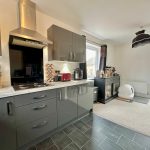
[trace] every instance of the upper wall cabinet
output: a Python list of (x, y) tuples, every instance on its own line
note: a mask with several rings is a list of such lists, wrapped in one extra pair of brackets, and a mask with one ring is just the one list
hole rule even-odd
[(86, 60), (86, 37), (84, 36), (79, 35), (75, 33), (72, 34), (73, 39), (72, 37), (73, 41), (72, 43), (73, 47), (72, 49), (73, 53), (73, 60), (76, 62), (85, 62)]
[(86, 37), (84, 36), (79, 35), (67, 30), (62, 28), (55, 25), (52, 25), (48, 30), (48, 39), (53, 41), (53, 45), (49, 45), (48, 47), (48, 51), (49, 55), (48, 54), (49, 60), (72, 61), (75, 62), (85, 62), (86, 50)]
[(1, 45), (1, 28), (0, 30), (0, 56), (2, 56), (2, 52)]

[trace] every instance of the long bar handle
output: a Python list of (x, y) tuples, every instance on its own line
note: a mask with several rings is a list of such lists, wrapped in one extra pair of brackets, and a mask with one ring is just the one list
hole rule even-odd
[(9, 101), (7, 103), (7, 114), (10, 116), (14, 115), (13, 114), (13, 103)]
[(34, 125), (33, 124), (32, 129), (40, 128), (44, 126), (49, 122), (45, 120), (44, 121), (36, 125)]
[(62, 94), (60, 89), (59, 94), (59, 99), (61, 102), (62, 98)]
[(37, 106), (32, 109), (36, 110), (40, 110), (46, 108), (48, 106), (46, 104), (42, 104), (44, 105)]
[(42, 95), (40, 96), (32, 98), (35, 99), (42, 99), (48, 96), (46, 95)]

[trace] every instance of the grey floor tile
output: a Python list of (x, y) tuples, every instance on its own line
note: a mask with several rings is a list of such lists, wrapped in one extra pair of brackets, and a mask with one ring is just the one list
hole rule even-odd
[(127, 150), (145, 150), (145, 147), (143, 147), (140, 145), (132, 141), (130, 141), (129, 146), (128, 144)]
[(114, 123), (105, 119), (101, 119), (101, 125), (102, 127), (106, 127), (112, 129), (113, 129), (118, 125)]
[(101, 150), (100, 146), (99, 148), (98, 146), (98, 142), (96, 142), (96, 141), (92, 139), (86, 143), (82, 148), (82, 150)]
[(59, 131), (61, 132), (58, 132), (52, 136), (52, 139), (58, 148), (61, 150), (63, 149), (73, 141), (68, 137), (67, 136), (63, 131)]
[(93, 127), (94, 123), (93, 124), (93, 120), (88, 120), (90, 121), (86, 122), (87, 125), (91, 127)]
[(123, 136), (120, 136), (122, 137), (118, 140), (117, 144), (124, 149), (127, 150), (127, 149), (129, 145), (131, 140)]
[(87, 137), (82, 133), (81, 132), (81, 131), (77, 129), (78, 130), (73, 131), (70, 135), (69, 133), (69, 137), (73, 140), (72, 141), (77, 144), (77, 146), (81, 147), (80, 148), (90, 139)]
[(89, 129), (90, 129), (90, 126), (89, 126), (85, 123), (81, 121), (77, 121), (79, 122), (75, 122), (74, 125), (74, 126), (80, 130), (80, 131), (84, 133), (85, 132)]
[(77, 129), (74, 125), (73, 126), (72, 124), (68, 126), (63, 129), (63, 131), (67, 134), (69, 134), (73, 131)]
[(119, 125), (118, 124), (115, 128), (115, 132), (118, 133), (119, 133), (124, 136), (132, 140), (133, 139), (135, 135), (135, 131), (129, 129), (121, 126)]
[(120, 137), (122, 135), (120, 133), (115, 131), (115, 130), (105, 127), (100, 131), (103, 135), (104, 135), (111, 140), (116, 143)]
[(81, 150), (76, 144), (72, 142), (71, 144), (67, 146), (64, 150)]
[(49, 138), (45, 140), (36, 145), (37, 150), (46, 150), (51, 147), (54, 143), (53, 142), (50, 138)]
[(107, 138), (104, 134), (100, 132), (101, 130), (93, 128), (90, 129), (86, 132), (84, 134), (91, 139), (93, 138), (94, 139), (100, 143)]
[(101, 148), (104, 150), (123, 150), (123, 148), (121, 148), (121, 147), (110, 140), (108, 139), (107, 139), (100, 145), (100, 149)]
[(136, 133), (134, 139), (135, 142), (140, 144), (141, 145), (145, 147), (147, 147), (147, 149), (150, 149), (150, 137), (146, 136), (142, 134)]
[(88, 126), (89, 125), (93, 128), (102, 129), (104, 126), (104, 124), (102, 123), (103, 122), (96, 119), (92, 119), (94, 120), (88, 122)]
[(90, 114), (86, 116), (81, 119), (81, 122), (82, 120), (85, 124), (86, 123), (93, 120), (93, 114)]

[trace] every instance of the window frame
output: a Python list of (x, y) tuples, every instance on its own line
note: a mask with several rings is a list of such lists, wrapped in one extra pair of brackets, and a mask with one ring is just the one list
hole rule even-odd
[[(101, 46), (99, 45), (94, 44), (92, 43), (86, 42), (86, 52), (87, 50), (88, 49), (96, 52), (96, 56), (95, 65), (95, 71), (97, 71), (99, 69), (100, 55), (100, 50)], [(94, 79), (95, 76), (91, 77), (93, 78), (87, 76), (87, 79)], [(95, 73), (96, 76), (96, 72)], [(86, 57), (87, 57), (87, 56), (86, 55)], [(87, 61), (86, 62), (87, 64)], [(87, 74), (88, 76), (88, 73)]]

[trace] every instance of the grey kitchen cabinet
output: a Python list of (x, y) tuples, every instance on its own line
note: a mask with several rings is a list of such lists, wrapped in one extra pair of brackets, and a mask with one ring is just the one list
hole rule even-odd
[(57, 128), (57, 103), (56, 105), (57, 98), (56, 91), (55, 89), (53, 90), (47, 90), (40, 92), (38, 92), (27, 94), (16, 96), (15, 95), (15, 100), (16, 120), (17, 140), (17, 147), (20, 148), (33, 141), (43, 136), (47, 133), (48, 133)]
[(17, 128), (18, 145), (19, 148), (20, 146), (20, 148), (24, 145), (28, 143), (37, 140), (35, 139), (45, 135), (46, 134), (47, 134), (51, 131), (55, 129), (57, 125), (57, 114), (55, 113), (51, 114), (50, 116), (46, 116), (40, 119), (36, 120), (33, 121), (25, 124), (24, 125)]
[(2, 56), (2, 52), (1, 43), (1, 27), (0, 29), (0, 56)]
[(88, 113), (93, 107), (93, 89), (91, 86), (90, 88), (88, 84), (81, 84), (83, 85), (79, 85), (78, 88), (78, 118), (79, 118)]
[(16, 150), (16, 129), (15, 116), (14, 101), (13, 97), (7, 97), (9, 98), (4, 98), (0, 99), (0, 149), (5, 150)]
[(76, 62), (86, 62), (86, 37), (84, 36), (78, 35), (80, 34), (73, 33), (73, 43), (72, 41), (73, 45), (73, 51), (72, 49), (73, 55), (73, 60)]
[(47, 35), (49, 40), (53, 41), (53, 45), (49, 45), (48, 48), (48, 56), (49, 60), (55, 60), (66, 61), (81, 62), (85, 62), (86, 58), (86, 37), (72, 32), (62, 28), (55, 25), (52, 25), (47, 31)]
[(66, 124), (67, 123), (73, 120), (77, 119), (77, 97), (78, 91), (76, 86), (73, 86), (69, 87), (65, 87), (58, 90), (57, 108), (58, 118), (58, 127), (59, 127)]
[(52, 25), (52, 27), (48, 29), (48, 39), (53, 41), (53, 45), (49, 45), (49, 58), (56, 60), (65, 61), (70, 60), (73, 56), (71, 52), (72, 52), (72, 32), (69, 31), (55, 25)]

